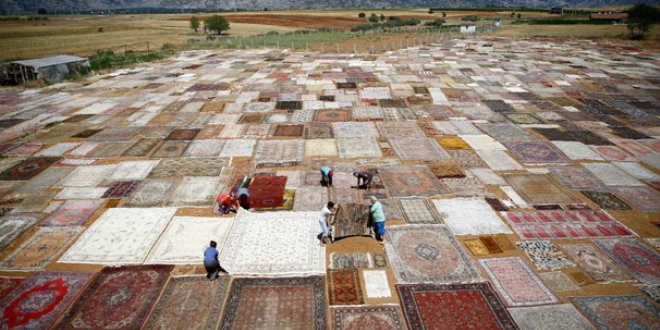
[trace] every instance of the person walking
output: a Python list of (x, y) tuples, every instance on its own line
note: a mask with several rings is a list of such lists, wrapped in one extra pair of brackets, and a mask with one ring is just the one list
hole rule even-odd
[(219, 253), (216, 248), (218, 243), (212, 240), (210, 242), (210, 246), (205, 249), (204, 254), (204, 265), (207, 272), (207, 276), (211, 281), (215, 281), (218, 277), (220, 271), (227, 274), (227, 271), (221, 267), (218, 258)]
[(379, 236), (381, 241), (379, 244), (384, 245), (386, 241), (385, 222), (385, 216), (382, 208), (382, 204), (378, 201), (377, 197), (372, 195), (370, 198), (372, 204), (370, 210), (374, 223), (377, 232), (377, 236)]
[(328, 185), (326, 186), (332, 187), (332, 183), (333, 171), (330, 167), (326, 166), (324, 166), (320, 169), (322, 176), (321, 184), (324, 186)]
[(366, 171), (361, 171), (359, 172), (355, 171), (353, 172), (353, 176), (357, 178), (357, 184), (356, 188), (360, 189), (363, 185), (367, 191), (370, 187), (373, 177), (373, 173), (368, 170), (364, 170)]
[(322, 208), (319, 218), (319, 224), (322, 230), (320, 246), (325, 246), (329, 241), (331, 244), (331, 240), (329, 240), (329, 229), (332, 222), (332, 218), (334, 217), (334, 212), (333, 214), (335, 204), (331, 201), (329, 201), (326, 206)]

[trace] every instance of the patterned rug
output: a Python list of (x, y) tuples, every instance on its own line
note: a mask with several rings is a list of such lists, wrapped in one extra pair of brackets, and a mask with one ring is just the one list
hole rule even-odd
[(510, 142), (502, 142), (512, 153), (517, 158), (523, 163), (531, 165), (552, 164), (567, 164), (572, 162), (567, 158), (548, 141), (508, 141)]
[[(487, 249), (490, 254), (498, 254), (503, 252), (503, 248), (501, 248), (496, 240), (493, 236), (487, 235), (483, 235), (478, 237), (481, 242)], [(512, 247), (512, 249), (516, 249), (514, 248)]]
[(588, 170), (595, 176), (602, 181), (605, 185), (612, 186), (645, 186), (641, 182), (628, 174), (624, 171), (612, 164), (608, 163), (582, 163), (582, 166)]
[(230, 279), (228, 276), (220, 276), (217, 281), (212, 282), (202, 276), (183, 276), (179, 277), (172, 277), (150, 316), (145, 326), (146, 329), (162, 329), (166, 328), (191, 329), (215, 329), (221, 316), (225, 299), (228, 291)]
[(660, 283), (660, 255), (652, 249), (641, 243), (635, 239), (612, 239), (608, 240), (597, 240), (593, 242), (615, 261), (638, 279), (646, 284), (656, 284)]
[(8, 246), (19, 236), (26, 230), (36, 223), (40, 220), (42, 216), (25, 214), (11, 214), (3, 216), (0, 224), (0, 250), (1, 250)]
[(613, 146), (591, 146), (591, 148), (600, 154), (604, 159), (612, 161), (636, 161), (635, 157), (634, 157), (620, 149), (619, 147)]
[(551, 167), (549, 168), (564, 185), (571, 189), (584, 190), (603, 190), (607, 188), (598, 180), (594, 177), (584, 168), (562, 167)]
[(192, 142), (186, 151), (184, 155), (185, 157), (198, 158), (206, 158), (219, 157), (220, 154), (225, 144), (225, 140), (211, 139), (205, 139), (203, 140), (196, 140)]
[(660, 303), (660, 284), (655, 284), (653, 285), (635, 285), (636, 287), (642, 291), (657, 303)]
[(480, 157), (475, 151), (469, 150), (451, 150), (450, 154), (454, 161), (456, 161), (461, 167), (466, 168), (484, 168), (489, 167)]
[(427, 136), (424, 133), (415, 122), (386, 122), (382, 123), (377, 123), (378, 128), (380, 132), (380, 136), (386, 138), (404, 138), (408, 137), (423, 138)]
[(273, 131), (272, 135), (275, 137), (302, 137), (304, 132), (304, 125), (276, 125), (275, 129)]
[(336, 253), (332, 252), (330, 256), (330, 260), (331, 258), (329, 269), (365, 268), (370, 268), (371, 264), (368, 253)]
[[(232, 274), (289, 274), (312, 273), (325, 273), (325, 248), (319, 246), (318, 236), (320, 229), (318, 222), (318, 212), (250, 212), (240, 209), (235, 217), (234, 224), (222, 250), (220, 258), (222, 266)], [(268, 226), (263, 225), (268, 222)]]
[(465, 252), (446, 226), (442, 225), (409, 225), (405, 226), (387, 227), (387, 242), (385, 246), (395, 275), (399, 283), (456, 283), (473, 282), (481, 280), (480, 273), (473, 264), (470, 258)]
[[(334, 240), (351, 236), (367, 236), (371, 234), (371, 228), (368, 226), (370, 217), (369, 212), (370, 206), (361, 204), (351, 203), (340, 203), (333, 220), (332, 229), (332, 235)], [(336, 203), (338, 201), (332, 200)]]
[[(327, 328), (327, 313), (324, 277), (317, 276), (309, 277), (267, 278), (237, 278), (233, 281), (228, 301), (226, 305), (224, 319), (220, 329), (226, 330), (237, 329), (312, 329), (322, 330)], [(257, 318), (252, 316), (261, 315)]]
[(369, 254), (370, 258), (371, 264), (374, 268), (390, 268), (389, 258), (388, 258), (387, 254), (384, 250), (383, 252), (373, 252)]
[(56, 157), (40, 157), (36, 158), (29, 158), (0, 173), (0, 180), (13, 180), (26, 181), (31, 179), (48, 168), (50, 166), (60, 160), (62, 158)]
[(42, 148), (46, 144), (42, 143), (22, 143), (21, 145), (11, 150), (5, 152), (4, 155), (10, 157), (28, 157), (30, 156)]
[(215, 177), (185, 177), (174, 190), (165, 204), (165, 206), (182, 207), (210, 207), (215, 201), (215, 199), (220, 192), (227, 179), (225, 176), (219, 176)]
[(435, 213), (426, 199), (419, 198), (415, 198), (407, 199), (401, 198), (396, 200), (397, 202), (403, 212), (404, 216), (406, 222), (410, 224), (436, 224), (441, 223)]
[(442, 160), (450, 158), (446, 151), (445, 151), (440, 147), (435, 139), (431, 138), (398, 138), (389, 140), (393, 148), (402, 160)]
[(41, 228), (24, 243), (10, 255), (5, 258), (0, 264), (0, 268), (12, 269), (31, 270), (42, 269), (53, 260), (61, 251), (67, 247), (76, 236), (82, 232), (82, 228), (78, 227), (72, 228)]
[(660, 323), (660, 309), (641, 295), (622, 295), (620, 296), (602, 296), (580, 297), (570, 297), (571, 300), (584, 315), (600, 330), (609, 330), (629, 328), (632, 329), (656, 329)]
[(157, 207), (165, 200), (178, 182), (179, 181), (161, 180), (146, 180), (125, 203), (123, 207)]
[(524, 168), (505, 151), (501, 150), (479, 150), (475, 152), (478, 153), (477, 154), (489, 168), (495, 171), (504, 171), (523, 170)]
[(102, 143), (97, 147), (86, 155), (89, 157), (100, 158), (106, 158), (117, 157), (126, 149), (130, 146), (130, 142), (119, 142), (115, 143)]
[(220, 154), (221, 157), (252, 157), (257, 140), (253, 139), (243, 139), (241, 140), (235, 139), (233, 140), (227, 140), (221, 153)]
[(359, 271), (356, 269), (331, 269), (327, 271), (329, 299), (330, 305), (360, 305), (364, 304), (364, 298), (359, 279)]
[(585, 330), (592, 330), (593, 326), (570, 304), (563, 304), (559, 305), (530, 307), (507, 309), (517, 324), (521, 329), (534, 330), (549, 330), (553, 329), (558, 330), (566, 329)]
[(500, 258), (478, 259), (478, 263), (487, 275), (506, 306), (511, 307), (522, 307), (552, 304), (556, 304), (561, 302), (526, 263), (521, 257), (504, 257)]
[(0, 277), (0, 296), (2, 297), (6, 297), (14, 288), (18, 287), (19, 284), (25, 280), (25, 278), (19, 277), (6, 277), (2, 276), (4, 277)]
[(149, 173), (148, 178), (168, 178), (188, 176), (219, 176), (224, 166), (229, 166), (229, 158), (201, 158), (197, 159), (162, 159), (158, 165)]
[(53, 166), (45, 170), (38, 176), (24, 184), (21, 182), (5, 182), (10, 188), (8, 190), (0, 192), (3, 195), (8, 194), (12, 190), (19, 186), (21, 187), (16, 192), (21, 194), (28, 193), (33, 193), (45, 191), (62, 178), (69, 174), (75, 168), (69, 167), (57, 167)]
[(473, 283), (471, 284), (449, 284), (445, 285), (431, 284), (401, 284), (396, 286), (401, 302), (403, 313), (406, 319), (409, 329), (519, 329), (488, 283)]
[(429, 164), (427, 165), (431, 171), (438, 179), (449, 178), (462, 178), (466, 176), (466, 175), (462, 168), (456, 163), (452, 161), (447, 161), (443, 162)]
[(376, 157), (379, 158), (383, 156), (378, 142), (373, 138), (337, 138), (337, 144), (340, 158), (345, 159)]
[(150, 158), (175, 158), (182, 157), (192, 141), (186, 140), (170, 140), (168, 141), (164, 141), (151, 153)]
[(48, 271), (36, 271), (27, 278), (0, 301), (0, 326), (4, 329), (48, 329), (63, 311), (83, 288), (92, 277), (93, 273), (83, 273)]
[(515, 212), (502, 212), (501, 214), (512, 226), (522, 239), (568, 239), (591, 238), (636, 237), (636, 234), (602, 210), (595, 211), (591, 210), (567, 211), (557, 210), (553, 211)]
[(327, 188), (316, 186), (318, 187), (305, 187), (296, 189), (296, 194), (295, 194), (293, 210), (296, 211), (319, 211), (327, 204), (328, 200), (328, 195)]
[(467, 239), (469, 240), (464, 240), (463, 242), (467, 249), (475, 256), (486, 256), (490, 254), (487, 248), (482, 244), (480, 240), (474, 239)]
[(144, 157), (149, 154), (152, 149), (161, 142), (161, 139), (155, 138), (142, 138), (125, 150), (121, 155), (121, 157)]
[(167, 140), (193, 140), (200, 130), (198, 129), (177, 129), (173, 131), (164, 139)]
[(373, 122), (335, 122), (331, 124), (335, 137), (340, 138), (362, 138), (377, 137), (379, 136), (379, 132)]
[(353, 188), (343, 187), (338, 187), (333, 181), (333, 189), (329, 190), (330, 194), (330, 198), (335, 204), (342, 203), (358, 203), (359, 201), (358, 194), (358, 190)]
[(89, 286), (63, 316), (56, 325), (55, 329), (115, 329), (119, 327), (130, 329), (140, 328), (148, 316), (149, 312), (155, 304), (173, 269), (172, 265), (152, 265), (150, 266), (136, 266), (106, 267), (97, 275)]
[(96, 187), (113, 173), (119, 165), (113, 164), (111, 165), (104, 165), (82, 166), (78, 167), (68, 175), (59, 181), (55, 186), (56, 188), (75, 187)]
[(335, 307), (331, 307), (332, 329), (340, 330), (357, 329), (378, 329), (405, 330), (406, 328), (399, 306), (382, 305), (380, 306), (365, 306), (351, 307), (347, 306)]
[(535, 136), (529, 133), (519, 126), (514, 124), (508, 123), (484, 123), (475, 125), (478, 127), (491, 137), (500, 141), (507, 140), (531, 140), (535, 138)]
[(338, 155), (338, 151), (335, 139), (327, 138), (329, 139), (313, 139), (305, 141), (305, 157), (335, 157)]
[(135, 127), (115, 127), (107, 128), (102, 131), (87, 139), (89, 141), (96, 141), (100, 142), (111, 141), (129, 141), (135, 136), (146, 128), (137, 126)]
[(111, 185), (108, 189), (102, 196), (101, 198), (118, 198), (129, 197), (133, 192), (141, 183), (141, 181), (125, 181), (123, 182), (116, 182)]
[(629, 275), (620, 269), (613, 261), (594, 246), (590, 244), (563, 244), (559, 246), (593, 279), (598, 282), (602, 282), (606, 283), (613, 282), (625, 282), (635, 280)]
[(304, 146), (304, 140), (259, 140), (253, 161), (257, 164), (273, 164), (285, 166), (288, 165), (295, 165), (301, 162), (303, 158)]
[(641, 210), (647, 212), (651, 212), (660, 211), (660, 194), (652, 189), (647, 187), (612, 187), (612, 190), (619, 195), (624, 198), (636, 207)]
[(610, 192), (592, 191), (581, 191), (581, 193), (597, 204), (603, 209), (620, 210), (629, 210), (632, 208), (623, 201), (611, 193)]
[(479, 179), (472, 177), (467, 177), (463, 178), (446, 178), (441, 180), (444, 185), (456, 196), (461, 197), (486, 196), (491, 195), (490, 191), (487, 188)]
[(43, 222), (39, 225), (44, 227), (57, 226), (76, 226), (84, 224), (88, 219), (104, 201), (100, 200), (67, 200)]
[(516, 242), (517, 246), (529, 257), (532, 262), (539, 270), (544, 269), (548, 269), (552, 270), (564, 268), (571, 268), (576, 266), (551, 242), (549, 241), (526, 241), (522, 242)]
[(441, 195), (445, 195), (449, 193), (447, 189), (442, 185), (428, 167), (423, 165), (415, 165), (411, 166), (405, 166), (387, 167), (379, 168), (379, 174), (383, 182), (394, 197), (411, 197), (415, 196), (422, 197), (427, 197)]
[(143, 209), (131, 208), (110, 208), (86, 230), (59, 260), (59, 262), (66, 263), (120, 264), (125, 263), (138, 263), (143, 262), (152, 246), (165, 228), (176, 211), (172, 208), (147, 208)]
[(502, 222), (498, 216), (482, 198), (473, 198), (436, 199), (432, 200), (436, 208), (444, 221), (451, 229), (455, 235), (471, 235), (494, 234), (502, 233), (508, 234), (513, 232)]
[(151, 250), (145, 262), (151, 264), (199, 264), (204, 250), (208, 245), (209, 241), (214, 240), (218, 242), (225, 242), (234, 220), (229, 218), (205, 217), (175, 216), (170, 223)]
[(550, 174), (505, 174), (503, 176), (515, 190), (519, 194), (529, 203), (533, 204), (554, 203), (577, 203), (581, 201), (570, 193), (571, 192), (564, 188), (561, 183), (556, 181)]
[(311, 124), (305, 128), (305, 139), (325, 139), (334, 137), (333, 130), (331, 126), (327, 124), (315, 123), (316, 124)]
[(553, 292), (557, 292), (574, 291), (579, 289), (579, 286), (573, 283), (569, 277), (560, 271), (555, 271), (553, 272), (539, 273), (539, 276), (543, 281)]

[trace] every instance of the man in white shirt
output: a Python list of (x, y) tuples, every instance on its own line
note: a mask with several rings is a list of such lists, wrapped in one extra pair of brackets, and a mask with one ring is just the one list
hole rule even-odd
[(321, 212), (319, 219), (319, 223), (322, 229), (321, 240), (320, 246), (323, 246), (329, 242), (332, 242), (328, 239), (329, 233), (329, 227), (334, 214), (333, 212), (335, 204), (331, 201), (329, 201), (326, 206), (324, 206)]

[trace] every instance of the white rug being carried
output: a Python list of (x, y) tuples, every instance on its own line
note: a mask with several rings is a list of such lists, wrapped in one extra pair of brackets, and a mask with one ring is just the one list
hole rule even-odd
[(318, 236), (321, 231), (318, 221), (319, 212), (265, 212), (261, 213), (251, 212), (239, 209), (228, 238), (225, 243), (220, 256), (221, 265), (231, 274), (294, 274), (325, 273), (325, 247), (320, 247)]
[(149, 251), (176, 212), (176, 208), (110, 208), (95, 221), (77, 240), (74, 245), (57, 261), (63, 263), (81, 263), (115, 265), (143, 263)]
[(432, 201), (441, 215), (446, 224), (450, 227), (452, 232), (456, 235), (473, 235), (494, 234), (503, 233), (508, 234), (513, 233), (509, 228), (498, 216), (491, 208), (487, 202), (480, 198), (456, 198), (452, 199), (437, 199)]
[(215, 241), (219, 244), (218, 250), (220, 250), (225, 242), (233, 223), (233, 218), (203, 217), (179, 216), (173, 218), (169, 225), (152, 250), (145, 263), (150, 264), (201, 264), (204, 256), (204, 251), (210, 244), (211, 239)]

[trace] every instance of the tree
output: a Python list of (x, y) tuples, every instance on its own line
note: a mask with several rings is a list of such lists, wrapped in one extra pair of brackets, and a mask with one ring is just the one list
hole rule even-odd
[(522, 15), (519, 13), (517, 15), (517, 19), (520, 20)]
[(447, 13), (443, 11), (442, 13), (442, 17), (445, 18), (447, 14), (445, 14)]
[(378, 23), (379, 19), (377, 15), (372, 13), (368, 20), (373, 23)]
[(366, 16), (366, 14), (362, 12), (361, 11), (358, 15), (359, 18), (365, 18)]
[(47, 10), (44, 8), (39, 8), (37, 13), (40, 15), (45, 15), (47, 14)]
[(198, 29), (200, 25), (199, 17), (193, 16), (191, 17), (190, 18), (190, 28), (194, 30), (195, 33), (198, 33)]
[(431, 7), (428, 12), (428, 14), (434, 14), (434, 11)]
[(205, 20), (204, 23), (204, 28), (207, 30), (212, 31), (216, 31), (218, 35), (223, 33), (221, 32), (230, 29), (230, 24), (224, 17), (216, 15), (213, 15)]
[(628, 16), (627, 27), (631, 34), (631, 39), (643, 39), (645, 33), (649, 31), (651, 27), (654, 23), (660, 22), (660, 9), (647, 4), (638, 4), (628, 10)]
[(380, 17), (380, 21), (385, 21), (385, 17), (384, 14), (381, 14)]

